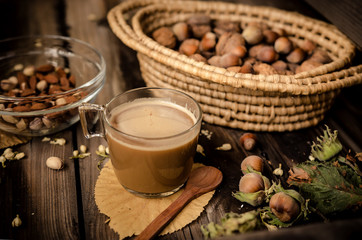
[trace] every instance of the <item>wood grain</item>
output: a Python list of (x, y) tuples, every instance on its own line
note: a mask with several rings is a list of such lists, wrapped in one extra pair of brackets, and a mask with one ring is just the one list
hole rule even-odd
[[(60, 136), (66, 138), (67, 142), (65, 146), (50, 145), (42, 142), (41, 137), (35, 138), (29, 143), (13, 148), (25, 152), (27, 156), (24, 160), (10, 162), (6, 168), (0, 168), (0, 239), (118, 239), (118, 235), (111, 230), (105, 222), (108, 218), (99, 212), (94, 200), (94, 188), (99, 172), (97, 165), (100, 158), (94, 153), (100, 144), (107, 145), (106, 141), (101, 138), (85, 139), (78, 122), (73, 127), (49, 137)], [(206, 156), (197, 153), (195, 161), (218, 168), (223, 172), (224, 178), (216, 193), (199, 218), (181, 230), (158, 239), (203, 239), (200, 226), (211, 221), (218, 222), (226, 212), (243, 212), (251, 210), (250, 206), (241, 203), (230, 195), (236, 190), (241, 176), (240, 165), (244, 157), (256, 153), (268, 162), (265, 174), (272, 179), (277, 180), (272, 172), (281, 162), (285, 172), (294, 164), (305, 160), (309, 154), (311, 141), (321, 134), (325, 124), (339, 131), (340, 140), (344, 146), (344, 151), (362, 152), (362, 106), (360, 102), (362, 86), (356, 86), (342, 91), (323, 121), (315, 127), (292, 132), (279, 133), (257, 132), (258, 144), (254, 151), (247, 151), (239, 145), (238, 139), (245, 131), (205, 124), (201, 128), (212, 132), (211, 140), (201, 134), (198, 143), (204, 147)], [(78, 38), (91, 44), (101, 52), (107, 64), (106, 83), (96, 100), (97, 104), (105, 104), (114, 96), (132, 88), (144, 86), (135, 52), (124, 45), (111, 31), (106, 20), (106, 13), (121, 1), (117, 0), (15, 0), (0, 0), (0, 39), (31, 34), (58, 34)], [(230, 0), (230, 2), (240, 2), (248, 4), (274, 6), (286, 10), (297, 11), (305, 15), (332, 22), (360, 46), (362, 39), (360, 35), (361, 17), (357, 10), (361, 4), (357, 1), (343, 0), (330, 4), (326, 0), (314, 1), (305, 1)], [(262, 231), (229, 238), (233, 239), (286, 239), (302, 237), (310, 239), (323, 235), (331, 239), (361, 234), (361, 216), (339, 216), (331, 224), (322, 224), (320, 219), (314, 220), (319, 223), (306, 226), (297, 226), (271, 234), (266, 231)], [(44, 161), (50, 156), (57, 156), (66, 160), (65, 170), (55, 171), (47, 168)], [(78, 149), (81, 144), (88, 146), (91, 156), (84, 159), (70, 160), (73, 150)], [(18, 213), (24, 224), (18, 228), (11, 228), (11, 222)], [(216, 151), (216, 147), (228, 142), (233, 146), (231, 151)], [(353, 64), (362, 64), (359, 51)], [(344, 221), (337, 221), (342, 217)]]

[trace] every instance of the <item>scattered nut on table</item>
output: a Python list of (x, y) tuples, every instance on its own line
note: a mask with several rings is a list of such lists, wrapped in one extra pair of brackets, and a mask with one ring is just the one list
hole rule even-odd
[(46, 163), (47, 167), (48, 167), (55, 170), (59, 170), (63, 168), (64, 166), (64, 161), (58, 157), (56, 157), (52, 156), (54, 157), (49, 157), (46, 161)]

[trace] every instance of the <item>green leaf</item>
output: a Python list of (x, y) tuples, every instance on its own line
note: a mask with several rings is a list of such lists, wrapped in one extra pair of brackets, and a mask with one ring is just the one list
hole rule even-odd
[(212, 222), (205, 226), (205, 225), (201, 226), (201, 230), (205, 238), (212, 238), (224, 236), (229, 236), (234, 234), (250, 232), (251, 231), (257, 230), (262, 228), (262, 222), (260, 218), (260, 210), (255, 210), (247, 212), (241, 214), (233, 213), (234, 212), (227, 213), (222, 217), (220, 225)]
[(333, 133), (328, 126), (326, 126), (326, 130), (324, 130), (323, 135), (320, 139), (318, 136), (317, 141), (318, 143), (313, 142), (313, 144), (311, 147), (311, 152), (314, 157), (322, 161), (325, 161), (330, 159), (339, 153), (342, 149), (342, 145), (337, 137), (338, 133), (336, 129)]
[(232, 193), (232, 196), (242, 202), (245, 202), (255, 207), (256, 206), (258, 206), (262, 204), (265, 198), (265, 192), (262, 190), (252, 193), (244, 193), (239, 191), (235, 193)]
[(297, 165), (307, 172), (312, 181), (309, 183), (294, 181), (293, 180), (288, 183), (299, 187), (306, 198), (310, 198), (312, 204), (323, 214), (327, 215), (329, 214), (343, 211), (354, 206), (362, 204), (362, 188), (361, 179), (350, 167), (339, 165), (335, 162), (326, 162), (322, 163), (316, 162), (308, 162)]

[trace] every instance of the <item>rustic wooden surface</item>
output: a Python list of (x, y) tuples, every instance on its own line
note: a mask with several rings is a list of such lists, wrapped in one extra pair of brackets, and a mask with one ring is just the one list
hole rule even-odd
[[(105, 222), (107, 217), (99, 212), (94, 200), (94, 188), (99, 172), (97, 167), (98, 159), (94, 153), (99, 144), (107, 144), (102, 138), (84, 139), (79, 123), (56, 135), (67, 139), (68, 143), (64, 146), (49, 145), (41, 142), (41, 138), (34, 138), (28, 143), (14, 149), (26, 152), (27, 157), (20, 161), (11, 162), (5, 169), (0, 168), (0, 239), (118, 239), (118, 235), (112, 231)], [(236, 191), (241, 174), (239, 166), (244, 157), (251, 154), (257, 154), (272, 162), (272, 166), (268, 167), (269, 173), (282, 162), (285, 173), (293, 162), (302, 162), (309, 156), (310, 142), (320, 135), (325, 124), (339, 131), (339, 136), (345, 151), (362, 152), (362, 123), (361, 86), (355, 86), (348, 89), (344, 89), (323, 121), (318, 126), (298, 131), (282, 133), (256, 133), (259, 140), (258, 147), (252, 152), (246, 151), (238, 145), (238, 139), (244, 131), (204, 124), (203, 128), (213, 133), (210, 140), (201, 135), (199, 143), (205, 148), (206, 157), (197, 154), (196, 161), (218, 167), (224, 173), (224, 180), (210, 203), (198, 219), (183, 229), (159, 239), (202, 239), (200, 225), (213, 221), (218, 221), (223, 214), (230, 211), (241, 212), (251, 209), (245, 205), (242, 209), (239, 201), (231, 197), (231, 192)], [(107, 64), (107, 82), (97, 99), (97, 103), (104, 104), (114, 96), (129, 89), (144, 86), (139, 70), (135, 53), (119, 41), (111, 31), (105, 18), (107, 11), (120, 2), (115, 0), (0, 0), (0, 39), (22, 35), (35, 34), (54, 34), (74, 37), (90, 43), (102, 52)], [(340, 0), (338, 7), (329, 5), (327, 0), (309, 1), (313, 7), (302, 1), (233, 0), (249, 4), (273, 6), (287, 10), (296, 11), (309, 16), (332, 22), (353, 40), (361, 48), (361, 28), (360, 1)], [(289, 229), (271, 233), (264, 231), (232, 237), (230, 239), (294, 239), (350, 239), (362, 233), (362, 215), (334, 218), (332, 223), (315, 223), (304, 226), (295, 226)], [(46, 167), (45, 160), (50, 156), (57, 156), (66, 160), (66, 167), (60, 171), (52, 171)], [(78, 160), (69, 160), (73, 150), (78, 148), (81, 144), (85, 144), (93, 154), (89, 158)], [(11, 222), (18, 213), (24, 224), (19, 228), (11, 228)], [(224, 143), (231, 143), (233, 150), (226, 152), (213, 150)], [(354, 63), (361, 63), (359, 51)]]

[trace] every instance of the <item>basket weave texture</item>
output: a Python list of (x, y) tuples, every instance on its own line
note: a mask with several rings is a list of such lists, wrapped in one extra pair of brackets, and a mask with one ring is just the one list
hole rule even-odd
[[(108, 20), (113, 31), (125, 44), (136, 51), (140, 64), (141, 72), (147, 86), (153, 86), (177, 89), (187, 93), (196, 99), (200, 104), (204, 114), (204, 121), (214, 124), (253, 131), (291, 131), (316, 125), (330, 108), (342, 88), (362, 83), (362, 65), (350, 66), (351, 61), (355, 53), (355, 48), (351, 41), (334, 26), (299, 14), (270, 7), (254, 6), (221, 2), (179, 1), (158, 0), (130, 0), (122, 3), (112, 9), (108, 14)], [(262, 22), (273, 28), (281, 28), (285, 30), (290, 38), (297, 44), (305, 39), (309, 39), (313, 41), (321, 48), (328, 52), (333, 61), (329, 63), (311, 70), (291, 75), (262, 75), (237, 73), (196, 61), (174, 50), (165, 47), (159, 44), (150, 37), (150, 33), (161, 26), (170, 26), (181, 21), (185, 21), (194, 14), (205, 14), (216, 20), (228, 20), (239, 22), (246, 27), (249, 22)]]

